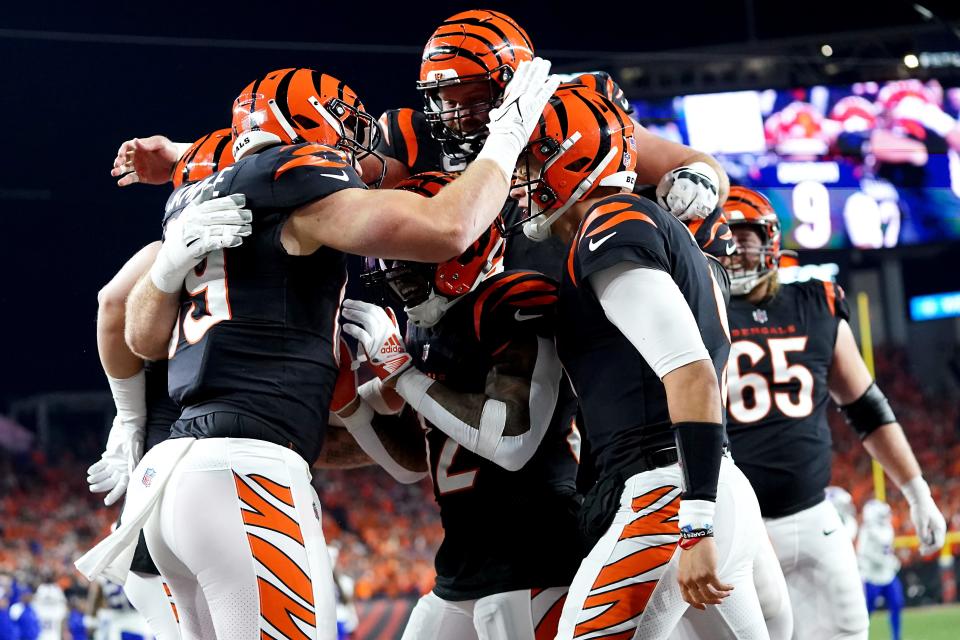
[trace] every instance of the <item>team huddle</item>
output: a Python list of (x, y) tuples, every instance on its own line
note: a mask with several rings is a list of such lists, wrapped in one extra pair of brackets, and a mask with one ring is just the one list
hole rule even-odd
[[(157, 137), (123, 143), (113, 167), (120, 184), (174, 182), (163, 218), (163, 239), (142, 248), (101, 292), (97, 343), (118, 411), (104, 454), (90, 469), (90, 489), (125, 503), (116, 530), (76, 563), (84, 575), (118, 581), (160, 639), (337, 638), (336, 593), (310, 468), (380, 465), (401, 483), (431, 477), (444, 531), (434, 590), (418, 601), (402, 637), (412, 639), (867, 638), (867, 609), (853, 548), (826, 496), (832, 451), (825, 413), (829, 396), (907, 498), (923, 553), (942, 547), (946, 526), (895, 416), (857, 352), (842, 288), (825, 282), (779, 283), (780, 230), (776, 212), (760, 193), (730, 184), (715, 159), (649, 133), (632, 118), (621, 90), (604, 72), (554, 76), (522, 28), (502, 12), (466, 11), (445, 20), (426, 43), (418, 83), (425, 108), (388, 110), (377, 122), (345, 82), (309, 68), (274, 70), (244, 88), (233, 103), (233, 123), (188, 145)], [(364, 300), (345, 299), (348, 255), (364, 256)], [(402, 335), (394, 307), (407, 318)]]

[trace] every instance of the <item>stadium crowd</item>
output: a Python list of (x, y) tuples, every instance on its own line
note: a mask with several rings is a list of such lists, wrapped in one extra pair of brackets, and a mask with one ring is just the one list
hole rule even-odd
[[(443, 535), (429, 480), (402, 486), (377, 467), (346, 470), (317, 471), (314, 482), (324, 507), (323, 524), (328, 543), (339, 549), (338, 570), (355, 578), (357, 599), (417, 597), (433, 587), (433, 557)], [(85, 581), (73, 570), (72, 562), (108, 531), (119, 509), (104, 507), (100, 498), (71, 480), (83, 474), (90, 461), (76, 452), (64, 451), (48, 454), (35, 449), (27, 454), (0, 453), (0, 602), (26, 587), (34, 589), (41, 583), (55, 582), (69, 595), (86, 593)], [(894, 348), (878, 348), (876, 355), (877, 375), (910, 439), (951, 531), (960, 530), (960, 404), (946, 397), (925, 395), (916, 379), (910, 375), (906, 351)], [(859, 510), (874, 495), (870, 459), (838, 412), (830, 411), (835, 453), (833, 483), (850, 491)], [(913, 534), (907, 504), (889, 481), (886, 486), (898, 536)], [(905, 561), (920, 559), (915, 550), (901, 552)]]

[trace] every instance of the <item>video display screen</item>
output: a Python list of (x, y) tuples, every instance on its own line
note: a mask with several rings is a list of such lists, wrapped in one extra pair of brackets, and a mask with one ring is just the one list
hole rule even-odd
[(635, 118), (654, 132), (715, 156), (727, 170), (732, 182), (757, 189), (770, 198), (782, 220), (785, 248), (804, 249), (885, 248), (960, 239), (960, 87), (942, 87), (937, 81), (902, 80), (886, 82), (865, 82), (847, 86), (819, 86), (788, 90), (747, 91), (683, 96), (655, 101), (633, 101)]

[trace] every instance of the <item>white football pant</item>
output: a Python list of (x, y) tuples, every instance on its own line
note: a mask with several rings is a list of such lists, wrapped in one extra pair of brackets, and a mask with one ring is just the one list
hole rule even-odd
[(639, 473), (626, 480), (619, 509), (610, 527), (583, 562), (574, 579), (561, 615), (557, 640), (626, 640), (633, 638), (652, 640), (669, 638), (687, 611), (696, 624), (709, 624), (709, 638), (768, 639), (768, 634), (754, 582), (755, 561), (761, 548), (756, 539), (764, 531), (758, 504), (750, 483), (728, 456), (724, 456), (719, 477), (715, 523), (715, 540), (718, 551), (718, 572), (721, 580), (736, 587), (720, 606), (708, 606), (706, 613), (693, 609), (682, 599), (677, 578), (679, 557), (677, 516), (681, 491), (681, 470), (676, 464)]
[(172, 593), (179, 613), (181, 636), (186, 640), (259, 640), (264, 637), (310, 640), (335, 640), (337, 636), (332, 572), (320, 522), (320, 508), (307, 464), (296, 452), (265, 441), (233, 438), (198, 439), (174, 469), (157, 509), (151, 514), (144, 531), (150, 553)]
[(792, 515), (781, 518), (766, 519), (765, 523), (785, 577), (793, 610), (794, 626), (793, 638), (800, 640), (811, 638), (826, 640), (866, 640), (868, 633), (868, 617), (863, 587), (860, 578), (855, 551), (847, 530), (832, 503), (825, 501)]
[(551, 640), (555, 634), (560, 611), (567, 591), (565, 587), (543, 589), (521, 590), (490, 595), (479, 599), (460, 601), (446, 601), (432, 592), (419, 599), (403, 632), (402, 640)]

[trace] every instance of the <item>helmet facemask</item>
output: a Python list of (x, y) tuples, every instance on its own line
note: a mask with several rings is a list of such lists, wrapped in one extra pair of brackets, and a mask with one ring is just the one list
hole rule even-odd
[(720, 258), (731, 280), (730, 292), (732, 296), (747, 296), (758, 286), (766, 281), (776, 273), (779, 267), (781, 252), (773, 243), (771, 235), (763, 224), (746, 224), (730, 225), (736, 236), (736, 230), (748, 228), (757, 234), (760, 239), (760, 247), (745, 247), (738, 239), (736, 252), (729, 257)]
[[(417, 82), (417, 89), (422, 92), (424, 103), (424, 114), (430, 127), (431, 137), (440, 142), (443, 154), (456, 161), (470, 161), (479, 153), (488, 134), (486, 125), (489, 120), (489, 112), (501, 104), (505, 83), (513, 74), (513, 69), (506, 65), (491, 72), (469, 76), (442, 78), (442, 72), (435, 74), (441, 77), (433, 80)], [(470, 102), (445, 109), (441, 89), (448, 87), (464, 87), (477, 86), (476, 96), (471, 96)], [(467, 120), (476, 120), (476, 125), (467, 129)], [(493, 77), (506, 78), (501, 82), (496, 81)]]

